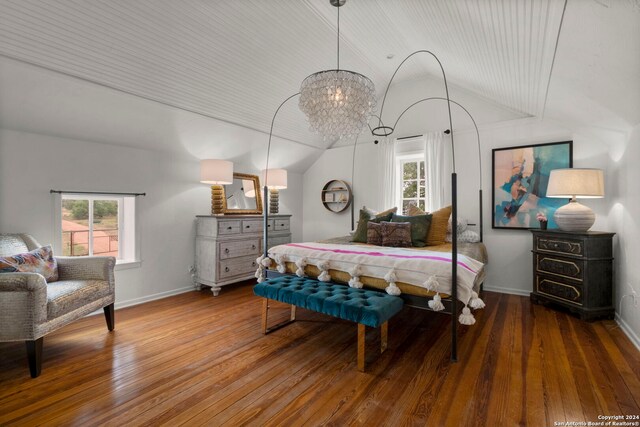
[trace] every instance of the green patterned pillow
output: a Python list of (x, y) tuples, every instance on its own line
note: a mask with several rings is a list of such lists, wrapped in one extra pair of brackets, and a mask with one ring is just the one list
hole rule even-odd
[(372, 211), (365, 207), (360, 210), (359, 219), (355, 233), (354, 231), (352, 242), (367, 243), (367, 226), (369, 221), (373, 222), (378, 223), (382, 221), (390, 221), (392, 217), (397, 210), (397, 208), (393, 208), (376, 214)]
[(430, 214), (410, 216), (405, 216), (393, 214), (392, 217), (391, 222), (407, 222), (411, 224), (411, 239), (413, 247), (425, 247), (428, 231), (431, 225), (432, 215)]

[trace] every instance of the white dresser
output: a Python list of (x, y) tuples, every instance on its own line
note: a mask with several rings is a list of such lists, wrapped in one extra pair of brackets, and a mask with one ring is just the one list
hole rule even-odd
[[(226, 216), (196, 216), (196, 281), (198, 288), (202, 285), (210, 286), (214, 296), (217, 296), (222, 286), (253, 278), (257, 268), (256, 259), (263, 253), (263, 217), (259, 215), (230, 215)], [(270, 215), (268, 220), (269, 238), (269, 247), (291, 242), (290, 221), (291, 215)]]

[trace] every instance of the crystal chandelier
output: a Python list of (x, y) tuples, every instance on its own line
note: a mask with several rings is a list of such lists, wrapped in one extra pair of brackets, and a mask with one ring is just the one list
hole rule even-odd
[(364, 75), (339, 68), (339, 22), (340, 8), (347, 0), (330, 0), (331, 4), (338, 8), (338, 65), (336, 69), (317, 72), (309, 76), (302, 82), (300, 90), (299, 108), (306, 115), (310, 125), (310, 130), (322, 134), (325, 140), (329, 139), (333, 140), (348, 137), (354, 137), (358, 135), (367, 123), (376, 103), (375, 87), (372, 81)]

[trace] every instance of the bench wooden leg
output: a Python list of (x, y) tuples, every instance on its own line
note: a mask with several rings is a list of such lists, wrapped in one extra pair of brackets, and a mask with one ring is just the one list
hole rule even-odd
[(380, 352), (383, 353), (387, 349), (388, 337), (388, 321), (387, 321), (382, 324), (380, 328), (381, 338), (381, 347)]
[(365, 372), (365, 345), (366, 325), (358, 323), (358, 337), (357, 360), (357, 364), (359, 372)]
[(274, 326), (269, 328), (268, 325), (268, 318), (269, 304), (270, 300), (265, 298), (263, 301), (262, 318), (261, 326), (262, 330), (265, 335), (287, 325), (295, 321), (296, 309), (296, 305), (291, 305), (290, 319)]

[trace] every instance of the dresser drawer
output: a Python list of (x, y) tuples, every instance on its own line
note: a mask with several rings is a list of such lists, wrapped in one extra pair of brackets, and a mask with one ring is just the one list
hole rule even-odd
[(227, 241), (219, 243), (219, 260), (247, 256), (251, 255), (255, 257), (261, 253), (261, 248), (260, 239), (256, 238), (257, 239)]
[(249, 275), (254, 273), (257, 269), (256, 256), (249, 256), (247, 257), (233, 258), (225, 260), (221, 260), (219, 263), (219, 279), (225, 279), (231, 277), (242, 275)]
[(583, 257), (584, 255), (584, 242), (580, 240), (565, 238), (557, 238), (545, 236), (535, 236), (535, 250), (552, 253)]
[(563, 281), (541, 275), (536, 275), (535, 280), (536, 289), (537, 293), (549, 296), (576, 305), (582, 305), (584, 296), (582, 286), (576, 283), (572, 283), (567, 281)]
[(230, 221), (220, 221), (218, 224), (218, 235), (224, 235), (235, 234), (240, 233), (241, 225), (241, 221), (237, 220)]
[(577, 261), (570, 258), (564, 258), (550, 255), (535, 253), (535, 267), (537, 272), (545, 273), (575, 280), (582, 282), (584, 278), (584, 261)]
[(274, 230), (277, 231), (285, 231), (290, 229), (290, 223), (289, 219), (275, 219), (274, 222)]
[(254, 233), (262, 231), (263, 225), (263, 221), (261, 220), (243, 220), (242, 223), (242, 232), (245, 233)]

